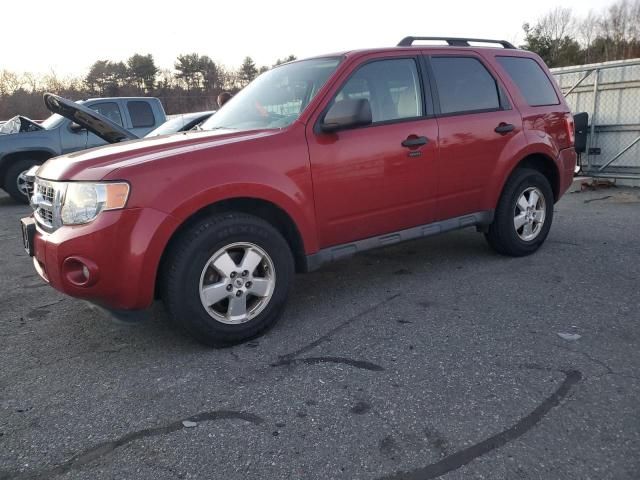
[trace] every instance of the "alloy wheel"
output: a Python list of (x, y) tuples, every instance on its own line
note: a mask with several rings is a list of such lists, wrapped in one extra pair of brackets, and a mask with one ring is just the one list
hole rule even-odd
[(25, 170), (21, 172), (20, 173), (16, 180), (16, 184), (18, 191), (27, 197), (29, 196), (28, 183), (27, 178), (27, 174), (29, 170)]
[(518, 235), (521, 240), (529, 242), (535, 239), (540, 233), (544, 224), (546, 216), (546, 203), (545, 198), (541, 190), (536, 187), (529, 187), (522, 192), (517, 201), (515, 206), (513, 223)]
[(265, 250), (252, 243), (246, 242), (238, 242), (227, 245), (215, 252), (206, 263), (201, 274), (199, 288), (201, 302), (207, 313), (217, 321), (228, 324), (239, 324), (247, 322), (264, 310), (269, 303), (274, 292), (276, 279), (274, 266), (272, 260)]

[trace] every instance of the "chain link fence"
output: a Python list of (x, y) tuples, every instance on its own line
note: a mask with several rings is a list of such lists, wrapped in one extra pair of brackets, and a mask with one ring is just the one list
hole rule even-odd
[(589, 112), (589, 131), (587, 143), (587, 151), (581, 155), (582, 170), (588, 176), (640, 180), (640, 59), (636, 59), (573, 67), (551, 69), (573, 112)]

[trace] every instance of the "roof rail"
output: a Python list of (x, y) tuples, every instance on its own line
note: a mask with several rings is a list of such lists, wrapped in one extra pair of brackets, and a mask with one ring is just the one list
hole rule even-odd
[(461, 46), (466, 47), (471, 46), (468, 42), (491, 43), (498, 44), (507, 49), (516, 49), (516, 47), (508, 41), (502, 40), (481, 39), (471, 38), (445, 37), (421, 37), (407, 36), (400, 41), (397, 46), (412, 46), (416, 40), (439, 41), (445, 41), (450, 46), (460, 47)]

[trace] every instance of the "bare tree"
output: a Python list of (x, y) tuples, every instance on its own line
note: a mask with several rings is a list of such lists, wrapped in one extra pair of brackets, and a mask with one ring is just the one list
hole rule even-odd
[(554, 64), (557, 60), (559, 55), (559, 48), (565, 38), (574, 36), (576, 23), (570, 8), (557, 7), (540, 18), (537, 24), (540, 34), (543, 38), (547, 38), (550, 42), (550, 57)]
[(30, 91), (37, 91), (38, 89), (39, 79), (37, 76), (30, 72), (26, 72), (22, 74), (22, 84)]
[(22, 81), (19, 76), (15, 73), (7, 70), (2, 70), (0, 73), (0, 95), (4, 96), (9, 95), (13, 93), (22, 87)]
[(590, 10), (586, 17), (577, 23), (577, 34), (578, 40), (583, 46), (585, 55), (584, 59), (585, 63), (589, 63), (591, 60), (591, 47), (594, 40), (599, 35), (599, 19), (593, 10)]

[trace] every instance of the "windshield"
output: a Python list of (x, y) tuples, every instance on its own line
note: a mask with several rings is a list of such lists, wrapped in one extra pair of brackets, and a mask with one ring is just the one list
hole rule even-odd
[(161, 125), (157, 128), (146, 135), (146, 137), (150, 137), (163, 135), (175, 133), (181, 131), (187, 124), (202, 114), (182, 114), (170, 119)]
[(186, 121), (183, 115), (179, 116), (169, 120), (164, 123), (146, 135), (146, 137), (158, 136), (178, 132), (185, 125)]
[(283, 128), (294, 122), (335, 70), (341, 59), (333, 57), (306, 60), (283, 65), (262, 74), (236, 95), (206, 122), (202, 126), (202, 130), (223, 129), (245, 130), (262, 129), (276, 129)]
[[(59, 126), (65, 119), (65, 117), (58, 114), (53, 114), (50, 116), (40, 124), (43, 128), (47, 130), (55, 128)], [(85, 103), (85, 100), (80, 100), (75, 102), (76, 103), (81, 104)]]

